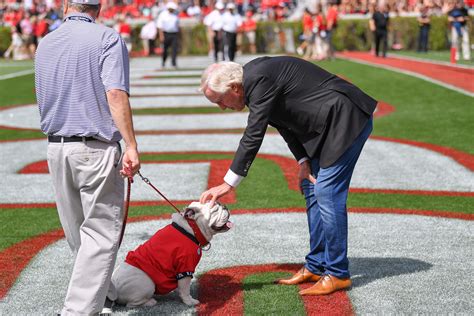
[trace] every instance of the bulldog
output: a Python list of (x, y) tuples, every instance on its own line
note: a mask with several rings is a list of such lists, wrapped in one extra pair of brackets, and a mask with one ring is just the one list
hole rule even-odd
[(211, 208), (209, 203), (205, 204), (193, 202), (180, 213), (174, 213), (170, 224), (159, 230), (146, 242), (128, 253), (124, 262), (119, 265), (113, 274), (109, 293), (107, 299), (128, 307), (153, 306), (158, 302), (152, 297), (157, 294), (163, 295), (177, 289), (181, 300), (190, 307), (200, 303), (190, 295), (191, 280), (202, 255), (202, 251), (216, 234), (226, 232), (234, 225), (229, 221), (230, 213), (226, 206), (216, 203)]

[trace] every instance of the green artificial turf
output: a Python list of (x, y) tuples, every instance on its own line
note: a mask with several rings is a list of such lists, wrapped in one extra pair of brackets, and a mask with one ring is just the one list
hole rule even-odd
[(32, 68), (28, 66), (14, 66), (2, 68), (0, 65), (0, 75), (14, 74), (18, 72), (28, 70)]
[(19, 105), (36, 103), (36, 100), (34, 88), (34, 74), (32, 74), (5, 80), (0, 80), (0, 107), (4, 107), (14, 105)]
[(34, 61), (32, 60), (28, 60), (16, 61), (9, 59), (0, 59), (0, 68), (19, 67), (26, 67), (33, 68), (34, 66)]
[[(427, 53), (419, 53), (415, 51), (392, 51), (391, 50), (390, 55), (396, 56), (399, 55), (403, 56), (412, 57), (437, 61), (450, 62), (450, 51), (430, 51)], [(460, 54), (461, 56), (461, 60), (457, 61), (456, 64), (465, 65), (474, 67), (474, 60), (472, 60), (466, 61), (462, 59), (462, 54)]]
[(24, 130), (26, 131), (20, 130), (12, 130), (0, 129), (0, 140), (24, 139), (40, 138), (44, 138), (46, 137), (42, 132), (36, 131), (32, 131)]
[(55, 209), (51, 208), (14, 208), (10, 209), (0, 209), (0, 251), (18, 242), (52, 230), (60, 228), (59, 218)]
[(296, 286), (284, 286), (273, 284), (273, 280), (291, 275), (288, 273), (260, 273), (248, 276), (243, 280), (244, 300), (244, 315), (297, 315), (306, 315), (304, 304), (299, 295), (299, 288)]

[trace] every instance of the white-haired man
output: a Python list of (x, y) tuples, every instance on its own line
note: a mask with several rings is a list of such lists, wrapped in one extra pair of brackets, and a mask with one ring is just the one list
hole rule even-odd
[[(66, 238), (74, 256), (74, 265), (61, 315), (97, 315), (103, 308), (117, 254), (123, 220), (124, 181), (120, 174), (131, 177), (138, 171), (140, 166), (129, 101), (129, 62), (127, 49), (119, 34), (112, 29), (95, 23), (100, 11), (100, 0), (70, 0), (64, 3), (64, 22), (59, 28), (45, 36), (39, 44), (35, 61), (35, 83), (42, 130), (48, 137), (47, 161), (55, 192), (57, 209)], [(119, 141), (123, 138), (126, 147), (123, 156)]]
[(301, 295), (325, 295), (351, 286), (347, 253), (347, 214), (346, 203), (351, 176), (360, 153), (372, 129), (372, 114), (375, 109), (377, 102), (353, 85), (313, 64), (296, 57), (259, 57), (243, 66), (228, 61), (211, 65), (204, 72), (201, 81), (201, 88), (205, 96), (222, 109), (241, 111), (247, 105), (249, 109), (248, 123), (232, 163), (221, 185), (209, 189), (200, 196), (201, 203), (209, 200), (214, 201), (233, 190), (246, 175), (261, 145), (268, 125), (274, 126), (284, 138), (300, 166), (298, 177), (306, 200), (310, 239), (310, 248), (304, 267), (289, 279), (277, 280), (281, 284), (299, 284), (305, 282), (317, 282), (311, 288), (300, 291)]

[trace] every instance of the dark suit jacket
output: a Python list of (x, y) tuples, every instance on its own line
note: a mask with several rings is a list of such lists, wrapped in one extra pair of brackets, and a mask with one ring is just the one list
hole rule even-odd
[(264, 57), (255, 59), (244, 66), (243, 79), (245, 102), (249, 109), (248, 123), (231, 166), (231, 171), (245, 177), (262, 143), (268, 124), (276, 127), (287, 143), (290, 149), (297, 160), (306, 157), (319, 159), (320, 166), (324, 168), (334, 163), (349, 147), (365, 126), (375, 109), (377, 102), (353, 85), (311, 63), (298, 58), (282, 56), (283, 57)]

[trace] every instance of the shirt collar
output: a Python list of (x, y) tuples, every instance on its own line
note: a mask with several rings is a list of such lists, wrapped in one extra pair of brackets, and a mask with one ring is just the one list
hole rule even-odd
[(64, 21), (68, 20), (67, 19), (67, 18), (76, 16), (77, 17), (82, 17), (90, 19), (94, 24), (95, 22), (95, 18), (94, 18), (90, 15), (86, 13), (77, 12), (73, 12), (64, 17)]

